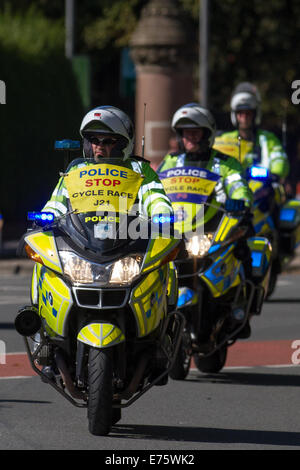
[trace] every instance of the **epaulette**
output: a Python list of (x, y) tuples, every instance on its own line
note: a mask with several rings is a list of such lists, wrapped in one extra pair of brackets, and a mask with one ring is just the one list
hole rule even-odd
[(227, 161), (229, 157), (229, 156), (223, 153), (219, 152), (217, 152), (214, 156), (214, 158), (219, 158), (220, 160)]
[(82, 157), (79, 157), (73, 160), (69, 163), (67, 168), (66, 171), (67, 172), (74, 166), (75, 166), (81, 163), (86, 163), (86, 159)]
[(143, 157), (134, 155), (135, 156), (132, 156), (129, 158), (144, 162), (148, 163), (152, 163), (151, 162)]

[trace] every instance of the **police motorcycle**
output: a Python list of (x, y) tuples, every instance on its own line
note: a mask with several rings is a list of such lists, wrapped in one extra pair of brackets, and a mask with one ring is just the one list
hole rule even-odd
[[(266, 297), (267, 300), (273, 293), (276, 287), (278, 275), (285, 270), (295, 256), (295, 252), (300, 242), (300, 201), (296, 199), (287, 199), (283, 185), (279, 181), (277, 176), (270, 173), (268, 169), (262, 166), (256, 164), (246, 170), (245, 176), (254, 195), (253, 216), (253, 226), (257, 235), (265, 237), (269, 239), (272, 247), (271, 268), (269, 285)], [(217, 137), (215, 140), (214, 148), (237, 158), (243, 163), (246, 154), (253, 152), (253, 144), (242, 139), (237, 142), (223, 142), (221, 137)]]
[(128, 407), (153, 386), (165, 384), (179, 346), (185, 319), (175, 310), (177, 298), (177, 274), (172, 260), (176, 255), (180, 240), (162, 235), (161, 220), (148, 220), (138, 217), (134, 209), (134, 202), (143, 177), (125, 166), (123, 161), (104, 160), (100, 163), (66, 172), (64, 176), (70, 197), (69, 211), (62, 217), (54, 218), (52, 213), (39, 212), (29, 213), (29, 219), (35, 223), (24, 235), (21, 244), (34, 263), (31, 292), (31, 305), (21, 308), (15, 320), (16, 330), (24, 337), (27, 353), (33, 370), (74, 406), (87, 408), (89, 431), (95, 435), (108, 435), (113, 425), (121, 419), (121, 409)]
[[(260, 314), (265, 294), (268, 285), (271, 250), (270, 243), (266, 238), (250, 236), (245, 243), (241, 242), (247, 237), (249, 226), (243, 201), (228, 199), (225, 205), (214, 200), (214, 189), (220, 177), (211, 171), (196, 167), (185, 167), (166, 170), (159, 174), (161, 180), (174, 208), (176, 230), (183, 236), (184, 248), (179, 254), (175, 262), (178, 272), (178, 280), (179, 290), (177, 308), (186, 317), (186, 322), (180, 348), (170, 375), (175, 380), (184, 380), (189, 372), (192, 359), (200, 372), (217, 373), (222, 369), (226, 361), (228, 347), (232, 346), (238, 339), (248, 337), (247, 325), (251, 316)], [(242, 261), (250, 247), (251, 253), (251, 278), (246, 277)]]

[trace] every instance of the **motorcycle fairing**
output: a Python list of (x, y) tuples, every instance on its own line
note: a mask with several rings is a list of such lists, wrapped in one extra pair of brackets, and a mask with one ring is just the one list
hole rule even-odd
[(170, 238), (165, 238), (161, 236), (155, 235), (150, 239), (147, 248), (146, 254), (143, 262), (142, 273), (145, 273), (153, 269), (158, 267), (161, 263), (164, 257), (167, 257), (176, 247), (179, 243), (180, 240), (169, 237)]
[(78, 340), (83, 343), (96, 348), (107, 348), (121, 343), (125, 341), (125, 337), (123, 333), (120, 328), (115, 325), (108, 323), (97, 322), (86, 325), (81, 329), (77, 336)]
[(39, 315), (46, 320), (46, 322), (53, 332), (60, 336), (66, 336), (67, 332), (67, 323), (68, 315), (73, 305), (72, 292), (65, 282), (52, 271), (38, 263), (36, 265), (36, 277)]
[(42, 266), (38, 263), (35, 263), (33, 270), (31, 281), (31, 288), (30, 293), (31, 301), (33, 305), (38, 305), (38, 288), (37, 273), (38, 269)]
[(201, 278), (208, 287), (214, 297), (218, 297), (225, 294), (230, 288), (237, 286), (241, 282), (239, 273), (240, 269), (240, 263), (234, 255), (234, 245), (232, 244), (219, 254), (217, 253), (211, 255), (216, 257), (213, 263), (205, 272), (201, 273)]
[(31, 234), (26, 235), (24, 240), (31, 249), (40, 256), (41, 260), (46, 267), (62, 274), (62, 268), (56, 245), (52, 230), (43, 232), (39, 231)]
[(230, 233), (234, 232), (234, 228), (238, 225), (239, 221), (238, 217), (233, 217), (225, 215), (224, 216), (219, 225), (215, 235), (214, 242), (222, 242), (226, 240)]
[(156, 328), (161, 320), (165, 316), (167, 309), (166, 300), (170, 271), (169, 262), (158, 269), (149, 273), (132, 291), (131, 297), (129, 302), (135, 318), (137, 331), (137, 335), (139, 338), (147, 335)]

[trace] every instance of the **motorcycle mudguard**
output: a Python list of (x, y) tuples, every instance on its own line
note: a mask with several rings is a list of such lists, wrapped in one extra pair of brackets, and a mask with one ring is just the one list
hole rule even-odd
[(76, 338), (83, 343), (96, 348), (107, 348), (121, 343), (125, 341), (125, 336), (121, 330), (116, 326), (112, 324), (108, 323), (90, 323), (82, 328)]
[(270, 243), (268, 239), (263, 237), (252, 237), (247, 239), (247, 243), (251, 251), (252, 265), (252, 272), (254, 277), (264, 278), (267, 273), (270, 266), (272, 252), (272, 248)]

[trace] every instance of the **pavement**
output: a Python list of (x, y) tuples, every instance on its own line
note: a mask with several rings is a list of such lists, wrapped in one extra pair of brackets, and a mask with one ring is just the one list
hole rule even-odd
[(3, 274), (12, 275), (25, 274), (32, 273), (33, 267), (34, 264), (32, 260), (25, 258), (21, 258), (17, 257), (16, 251), (17, 249), (18, 241), (11, 241), (3, 242), (3, 244), (0, 253), (0, 275)]
[[(0, 253), (0, 274), (13, 275), (24, 275), (32, 272), (34, 264), (32, 260), (25, 258), (18, 258), (16, 254), (16, 250), (18, 245), (18, 241), (11, 241), (7, 242), (4, 242), (2, 249)], [(285, 272), (290, 274), (295, 273), (300, 273), (300, 245), (296, 251), (296, 256), (286, 269)]]

